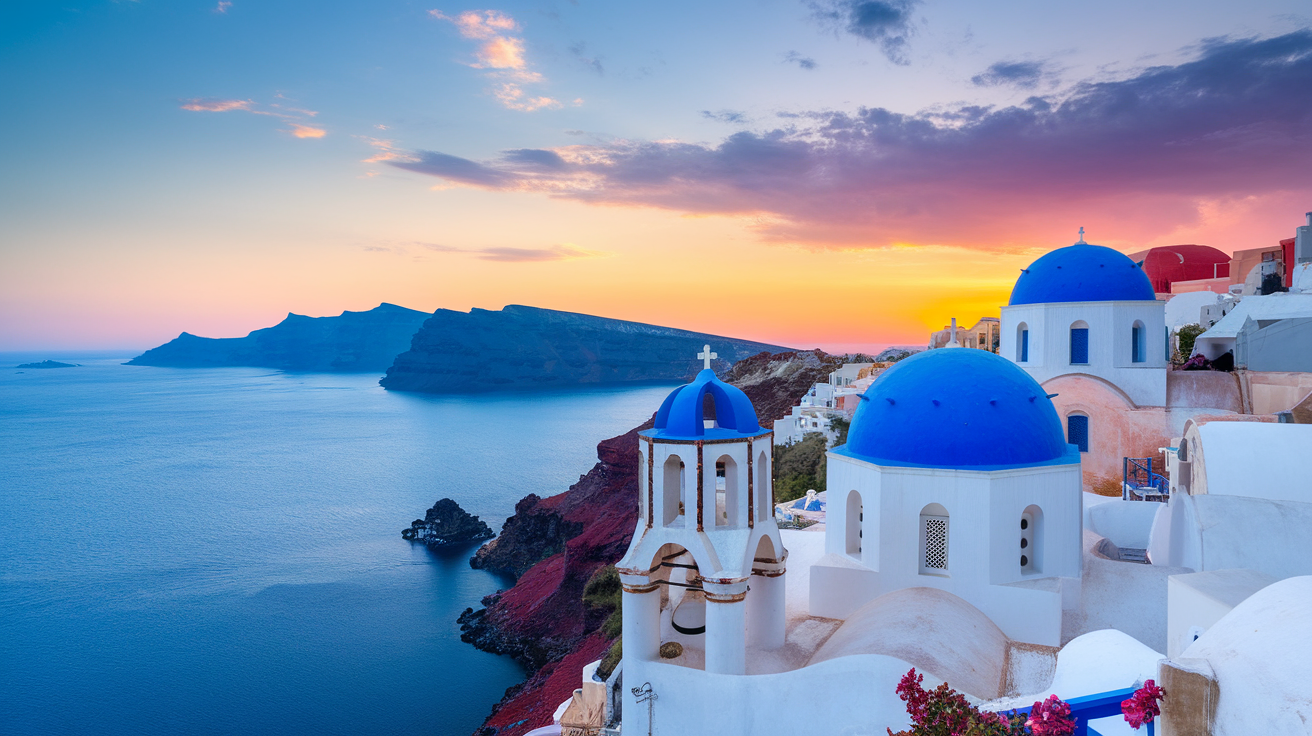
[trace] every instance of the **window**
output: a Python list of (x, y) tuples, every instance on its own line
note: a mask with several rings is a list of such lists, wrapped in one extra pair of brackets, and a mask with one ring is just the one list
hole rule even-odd
[(1070, 361), (1071, 365), (1088, 364), (1088, 345), (1089, 339), (1087, 323), (1078, 322), (1070, 329)]
[(1132, 327), (1131, 331), (1132, 347), (1132, 362), (1137, 363), (1141, 363), (1146, 361), (1146, 331), (1141, 321), (1136, 321)]
[(848, 495), (846, 506), (846, 551), (849, 556), (860, 559), (862, 550), (863, 507), (860, 495), (856, 490), (851, 490)]
[(1068, 415), (1068, 443), (1076, 445), (1081, 453), (1086, 453), (1089, 451), (1089, 417), (1085, 415), (1075, 414)]
[(944, 575), (948, 573), (948, 559), (949, 547), (948, 543), (949, 519), (946, 509), (938, 503), (927, 505), (920, 513), (920, 573)]
[(1028, 362), (1029, 344), (1029, 331), (1025, 323), (1021, 323), (1018, 327), (1017, 354), (1017, 362), (1023, 363)]
[(1038, 506), (1032, 505), (1025, 509), (1021, 516), (1020, 525), (1020, 553), (1019, 560), (1022, 574), (1033, 574), (1042, 572), (1042, 511)]

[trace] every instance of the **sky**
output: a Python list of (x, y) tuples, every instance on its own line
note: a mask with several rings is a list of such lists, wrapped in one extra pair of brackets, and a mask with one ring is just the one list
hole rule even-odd
[(1157, 245), (1200, 242), (1230, 252), (1290, 238), (1312, 205), (1312, 9), (1305, 0), (1199, 1), (752, 0), (744, 2), (518, 2), (472, 5), (386, 0), (353, 3), (264, 0), (8, 0), (0, 12), (0, 350), (146, 349), (188, 332), (211, 337), (239, 336), (295, 313), (323, 317), (388, 302), (426, 311), (525, 304), (665, 325), (803, 348), (867, 350), (890, 344), (922, 344), (952, 317), (967, 324), (999, 312), (1020, 269), (1046, 251), (1086, 238), (1128, 253)]

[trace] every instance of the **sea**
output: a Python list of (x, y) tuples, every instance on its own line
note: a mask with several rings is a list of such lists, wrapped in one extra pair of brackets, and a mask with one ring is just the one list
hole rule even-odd
[[(130, 355), (66, 355), (0, 354), (0, 734), (428, 734), (468, 736), (524, 672), (509, 658), (481, 652), (459, 640), (458, 614), (512, 581), (468, 566), (473, 547), (436, 552), (401, 539), (400, 532), (437, 500), (448, 496), (498, 530), (520, 497), (560, 493), (594, 465), (596, 443), (640, 424), (660, 405), (668, 385), (450, 397), (383, 391), (375, 374), (306, 374), (254, 368), (174, 369), (121, 365)], [(74, 369), (20, 370), (12, 366), (49, 358), (82, 364)]]

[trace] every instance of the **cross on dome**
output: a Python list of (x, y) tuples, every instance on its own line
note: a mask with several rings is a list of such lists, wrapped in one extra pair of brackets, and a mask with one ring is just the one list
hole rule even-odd
[(704, 360), (704, 369), (709, 370), (711, 367), (711, 360), (718, 358), (718, 354), (710, 351), (710, 347), (707, 343), (704, 347), (703, 351), (697, 354), (697, 358)]
[(1085, 230), (1082, 225), (1079, 229), (1079, 234), (1080, 238), (1077, 244), (1084, 244), (1085, 242), (1084, 236)]

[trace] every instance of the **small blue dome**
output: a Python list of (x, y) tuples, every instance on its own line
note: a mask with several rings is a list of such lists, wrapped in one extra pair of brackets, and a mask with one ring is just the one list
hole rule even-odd
[(1009, 304), (1015, 305), (1062, 302), (1151, 301), (1156, 299), (1150, 279), (1140, 266), (1120, 252), (1103, 246), (1080, 243), (1049, 252), (1023, 270), (1012, 291)]
[(905, 359), (879, 377), (864, 394), (849, 429), (847, 444), (834, 451), (882, 465), (931, 467), (984, 470), (1079, 462), (1078, 448), (1067, 444), (1058, 414), (1041, 386), (1023, 370), (1000, 356), (984, 350), (964, 348), (946, 348), (926, 351)]
[[(755, 410), (750, 400), (743, 391), (718, 379), (712, 370), (704, 369), (698, 373), (694, 381), (676, 389), (665, 399), (656, 415), (655, 428), (646, 434), (657, 438), (686, 439), (726, 439), (738, 436), (748, 436), (762, 433)], [(717, 428), (705, 428), (704, 402), (708, 394), (713, 398)]]

